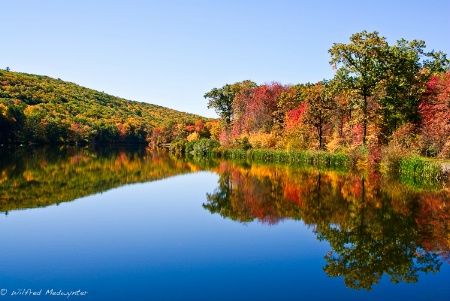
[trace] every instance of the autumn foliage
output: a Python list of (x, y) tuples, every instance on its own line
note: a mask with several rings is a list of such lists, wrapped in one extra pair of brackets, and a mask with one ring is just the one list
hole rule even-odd
[(0, 143), (5, 144), (13, 143), (28, 144), (149, 144), (153, 146), (179, 139), (184, 139), (195, 130), (202, 137), (209, 136), (209, 129), (206, 125), (210, 120), (197, 115), (189, 114), (150, 104), (126, 100), (60, 80), (44, 76), (0, 70)]
[[(384, 148), (399, 151), (407, 155), (413, 153), (428, 156), (450, 157), (450, 83), (449, 62), (442, 52), (425, 52), (425, 42), (417, 40), (407, 41), (402, 39), (392, 46), (376, 32), (363, 32), (352, 35), (348, 44), (335, 43), (329, 51), (331, 58), (330, 63), (335, 71), (334, 79), (311, 83), (292, 85), (285, 85), (275, 82), (258, 85), (248, 80), (214, 89), (205, 94), (209, 107), (214, 108), (220, 116), (225, 116), (221, 125), (220, 141), (223, 147), (239, 147), (240, 141), (249, 140), (253, 148), (302, 149), (323, 149), (352, 152), (360, 146), (366, 147), (371, 154), (371, 162), (380, 163)], [(410, 149), (403, 144), (409, 139), (415, 149)]]
[(425, 146), (439, 156), (446, 158), (450, 158), (450, 71), (439, 76), (437, 75), (432, 77), (428, 83), (426, 93), (424, 93), (423, 101), (420, 105), (420, 112), (423, 118), (422, 127), (422, 132), (425, 140)]

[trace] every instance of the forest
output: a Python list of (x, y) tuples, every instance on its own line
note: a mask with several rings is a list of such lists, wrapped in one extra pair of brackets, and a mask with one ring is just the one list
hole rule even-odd
[(177, 139), (183, 139), (192, 134), (206, 136), (210, 135), (208, 130), (212, 125), (209, 119), (197, 115), (185, 113), (151, 104), (126, 100), (93, 90), (68, 82), (44, 76), (13, 72), (8, 69), (0, 71), (0, 144), (148, 144), (155, 146)]
[(391, 45), (377, 32), (362, 31), (351, 36), (349, 43), (334, 43), (329, 50), (331, 67), (335, 73), (332, 79), (318, 82), (289, 85), (273, 82), (259, 85), (249, 80), (228, 84), (211, 90), (204, 95), (209, 107), (214, 109), (220, 117), (220, 130), (214, 133), (213, 138), (219, 140), (222, 148), (256, 148), (290, 150), (323, 150), (348, 153), (364, 150), (372, 161), (379, 161), (384, 156), (412, 155), (450, 159), (450, 80), (449, 61), (444, 53), (437, 51), (426, 51), (425, 42), (420, 40), (409, 41), (402, 39)]

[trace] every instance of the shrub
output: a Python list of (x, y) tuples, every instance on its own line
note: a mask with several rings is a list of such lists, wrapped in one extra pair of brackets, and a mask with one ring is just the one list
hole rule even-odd
[(309, 148), (310, 140), (308, 136), (303, 133), (299, 133), (296, 135), (289, 135), (289, 136), (285, 138), (285, 142), (284, 144), (287, 151), (301, 150), (305, 150)]
[(190, 141), (186, 143), (185, 148), (185, 153), (187, 154), (191, 154), (193, 151), (194, 144), (198, 142), (198, 140), (192, 140), (194, 141)]
[(186, 144), (187, 144), (185, 140), (178, 140), (173, 142), (172, 142), (169, 149), (170, 152), (175, 154), (178, 155), (184, 154), (186, 146)]
[(248, 150), (252, 148), (252, 146), (249, 142), (249, 141), (248, 137), (244, 137), (242, 138), (238, 138), (234, 139), (233, 143), (233, 147), (236, 149), (244, 150), (244, 151)]
[(401, 150), (405, 151), (409, 154), (419, 154), (421, 146), (420, 145), (420, 137), (416, 134), (417, 130), (415, 126), (411, 123), (407, 123), (399, 128), (393, 133), (391, 141), (389, 142), (389, 146), (390, 146), (397, 150)]
[(336, 132), (334, 133), (333, 134), (332, 138), (326, 145), (326, 149), (333, 153), (338, 152), (340, 152), (345, 149), (344, 144), (345, 142), (343, 138), (339, 137), (338, 133)]
[(204, 156), (213, 154), (215, 150), (219, 148), (221, 143), (216, 140), (206, 138), (202, 138), (202, 139), (192, 141), (186, 144), (186, 153), (198, 156)]
[(359, 168), (366, 167), (368, 162), (368, 159), (369, 151), (367, 146), (361, 146), (363, 145), (356, 147), (354, 150), (350, 151), (350, 158), (352, 166), (355, 166)]
[(186, 139), (189, 141), (191, 141), (198, 140), (200, 137), (198, 133), (196, 132), (191, 133), (190, 135), (188, 135)]
[(429, 178), (438, 178), (440, 175), (442, 170), (442, 166), (438, 164), (428, 161), (425, 159), (415, 156), (411, 157), (399, 159), (399, 167), (398, 171), (402, 174), (406, 174), (412, 177)]
[(439, 158), (446, 159), (450, 159), (450, 138), (449, 138), (442, 149), (438, 156)]
[(249, 139), (250, 144), (255, 148), (272, 148), (276, 146), (277, 142), (275, 135), (266, 133), (257, 133), (253, 135), (252, 134), (250, 138)]

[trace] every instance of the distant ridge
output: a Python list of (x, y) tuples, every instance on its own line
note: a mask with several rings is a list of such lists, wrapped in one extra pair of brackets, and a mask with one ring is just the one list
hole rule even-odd
[[(192, 125), (198, 120), (205, 122), (210, 119), (198, 115), (181, 112), (168, 108), (152, 104), (127, 100), (77, 85), (73, 83), (45, 76), (0, 70), (0, 143), (49, 143), (53, 144), (64, 143), (149, 143), (156, 128), (177, 128), (173, 125)], [(174, 132), (170, 138), (175, 138), (179, 133)]]

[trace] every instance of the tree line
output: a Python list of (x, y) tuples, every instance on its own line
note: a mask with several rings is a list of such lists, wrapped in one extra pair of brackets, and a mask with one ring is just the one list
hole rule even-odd
[(409, 152), (429, 156), (450, 157), (450, 82), (449, 61), (444, 53), (437, 51), (427, 52), (425, 42), (420, 40), (409, 41), (402, 39), (391, 45), (377, 32), (362, 31), (351, 36), (349, 43), (335, 43), (328, 51), (331, 57), (330, 64), (335, 73), (332, 79), (318, 82), (289, 85), (273, 82), (259, 85), (249, 80), (224, 85), (220, 88), (214, 88), (203, 96), (208, 100), (208, 108), (213, 108), (220, 117), (220, 129), (214, 137), (221, 142), (222, 147), (242, 147), (292, 149), (326, 149), (330, 151), (346, 151), (361, 147), (367, 148), (373, 156), (379, 156), (382, 148), (397, 152)]

